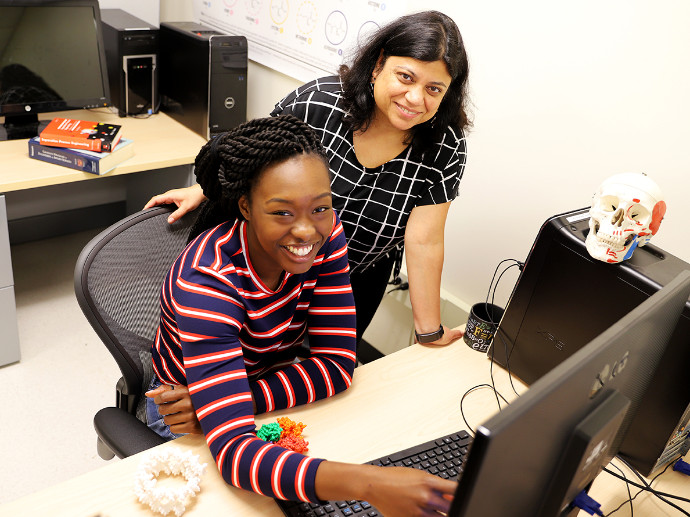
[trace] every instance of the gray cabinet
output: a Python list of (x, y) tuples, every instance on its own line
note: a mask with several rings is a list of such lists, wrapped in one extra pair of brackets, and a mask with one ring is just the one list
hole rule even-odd
[(0, 367), (20, 360), (19, 341), (16, 314), (16, 308), (14, 292), (14, 282), (12, 268), (5, 200), (4, 195), (0, 195)]

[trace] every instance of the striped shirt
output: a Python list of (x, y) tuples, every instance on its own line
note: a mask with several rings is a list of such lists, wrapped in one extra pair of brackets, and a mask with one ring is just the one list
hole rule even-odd
[(422, 155), (409, 146), (393, 159), (376, 168), (366, 168), (360, 164), (355, 154), (352, 131), (343, 120), (345, 112), (342, 106), (342, 84), (336, 75), (315, 80), (302, 86), (280, 101), (272, 112), (272, 116), (290, 113), (305, 121), (316, 131), (327, 151), (332, 178), (333, 205), (341, 218), (348, 241), (348, 251), (352, 272), (361, 271), (385, 256), (394, 248), (404, 242), (405, 228), (411, 211), (416, 206), (445, 203), (453, 200), (457, 195), (466, 160), (466, 143), (463, 131), (447, 128), (441, 139)]
[[(176, 260), (165, 280), (161, 296), (161, 321), (152, 350), (154, 369), (161, 382), (176, 385), (187, 385), (207, 442), (223, 478), (232, 485), (272, 497), (316, 502), (314, 481), (317, 468), (322, 460), (299, 454), (257, 439), (252, 403), (252, 395), (259, 412), (288, 408), (334, 395), (350, 387), (355, 364), (355, 310), (348, 272), (347, 250), (342, 226), (335, 212), (331, 234), (319, 251), (311, 268), (304, 274), (285, 273), (277, 289), (273, 292), (258, 277), (249, 260), (245, 222), (227, 222), (203, 233), (190, 243)], [(312, 358), (293, 363), (307, 327)]]

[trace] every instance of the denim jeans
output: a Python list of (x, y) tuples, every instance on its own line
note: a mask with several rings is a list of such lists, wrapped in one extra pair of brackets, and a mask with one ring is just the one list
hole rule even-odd
[[(147, 425), (150, 428), (160, 436), (169, 440), (185, 435), (183, 434), (177, 434), (172, 432), (167, 424), (163, 420), (164, 417), (159, 413), (157, 405), (152, 398), (147, 397), (146, 404), (146, 411)], [(161, 381), (154, 375), (149, 386), (149, 390), (152, 390), (162, 385)]]

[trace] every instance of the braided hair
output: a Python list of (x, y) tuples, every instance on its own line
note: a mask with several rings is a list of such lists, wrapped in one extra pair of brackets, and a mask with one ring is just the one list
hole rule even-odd
[(249, 121), (229, 131), (214, 137), (202, 147), (195, 160), (195, 176), (207, 199), (190, 231), (190, 241), (204, 231), (226, 221), (243, 218), (238, 205), (239, 199), (243, 196), (249, 196), (253, 187), (261, 173), (267, 166), (281, 162), (299, 154), (313, 154), (322, 158), (327, 168), (328, 163), (325, 151), (318, 137), (309, 125), (292, 115), (282, 115), (277, 117), (260, 118)]

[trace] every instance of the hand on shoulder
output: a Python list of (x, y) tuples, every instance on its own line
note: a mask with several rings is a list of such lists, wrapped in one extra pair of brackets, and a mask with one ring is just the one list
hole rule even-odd
[(196, 209), (206, 199), (200, 186), (196, 184), (189, 187), (169, 190), (162, 194), (154, 196), (148, 201), (144, 207), (146, 209), (159, 205), (168, 204), (175, 204), (178, 208), (168, 218), (168, 222), (172, 223), (176, 221), (186, 214)]

